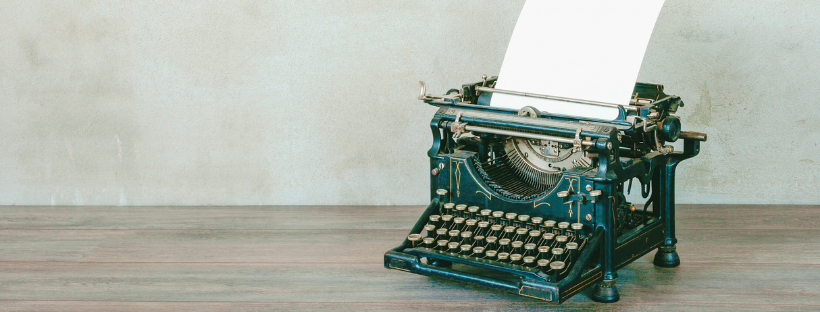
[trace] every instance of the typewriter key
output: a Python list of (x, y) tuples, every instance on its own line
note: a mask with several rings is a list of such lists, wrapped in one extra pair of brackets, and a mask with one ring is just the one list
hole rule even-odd
[(453, 215), (454, 211), (455, 204), (453, 203), (446, 203), (442, 205), (442, 209), (441, 214), (444, 215)]
[(568, 237), (564, 235), (560, 235), (555, 237), (555, 247), (559, 247), (561, 248), (565, 247), (566, 244), (568, 240)]
[(472, 245), (466, 244), (462, 244), (460, 247), (461, 252), (460, 253), (460, 254), (465, 255), (470, 255), (472, 252)]
[(440, 229), (436, 229), (436, 237), (435, 235), (436, 240), (449, 240), (448, 231), (446, 228), (438, 228)]
[(490, 221), (490, 217), (492, 212), (492, 210), (488, 209), (484, 209), (479, 211), (479, 220), (482, 221)]
[(461, 235), (461, 243), (464, 244), (472, 244), (473, 233), (470, 231), (463, 231), (465, 232), (461, 232), (460, 237)]
[(516, 226), (521, 227), (525, 227), (529, 221), (530, 220), (530, 216), (528, 215), (520, 215), (517, 217), (518, 221)]
[(521, 260), (523, 260), (523, 264), (528, 267), (534, 267), (535, 265), (535, 257), (531, 256), (526, 256)]
[(568, 223), (570, 222), (559, 222), (558, 225), (559, 233), (563, 235), (566, 235), (568, 229), (570, 224)]
[(497, 260), (497, 253), (499, 253), (495, 250), (491, 250), (487, 249), (485, 252), (485, 259), (492, 260)]
[(476, 228), (477, 220), (473, 219), (469, 219), (465, 221), (465, 224), (464, 231), (476, 231)]
[(447, 244), (449, 252), (454, 253), (458, 253), (461, 244), (458, 242), (450, 242)]
[(478, 212), (480, 208), (477, 206), (470, 206), (466, 208), (471, 218), (477, 218), (478, 216)]
[(503, 262), (509, 262), (509, 258), (510, 254), (506, 252), (498, 252), (496, 256), (498, 261)]
[(539, 242), (541, 238), (541, 231), (537, 230), (531, 230), (533, 231), (529, 231), (528, 236), (525, 242), (528, 243), (533, 243), (535, 244)]
[(498, 241), (497, 237), (493, 236), (489, 236), (485, 238), (486, 242), (486, 248), (489, 250), (496, 250), (498, 247)]
[(555, 229), (556, 221), (552, 220), (545, 220), (547, 221), (543, 221), (542, 230), (544, 233), (549, 232), (554, 233), (555, 231)]
[(552, 281), (557, 282), (562, 274), (565, 267), (565, 263), (561, 261), (553, 261), (549, 264), (550, 268)]
[(436, 248), (437, 250), (446, 251), (449, 241), (447, 240), (441, 239), (443, 240), (437, 240), (436, 242), (437, 246)]
[(421, 243), (422, 237), (420, 234), (410, 234), (409, 236), (408, 234), (408, 239), (410, 242), (412, 247), (416, 247)]
[(430, 215), (428, 219), (428, 225), (433, 225), (439, 228), (441, 220), (441, 216), (439, 215)]
[(543, 218), (539, 217), (533, 217), (530, 219), (530, 223), (529, 225), (532, 231), (533, 230), (540, 230), (541, 227), (543, 223)]
[(435, 234), (436, 227), (435, 226), (431, 224), (428, 224), (424, 226), (423, 229), (425, 233), (425, 237), (433, 237)]
[(455, 206), (456, 213), (455, 214), (456, 216), (464, 218), (466, 217), (466, 211), (467, 205), (463, 204), (459, 204)]
[(477, 235), (487, 235), (491, 233), (488, 233), (489, 229), (489, 222), (483, 221), (479, 222), (478, 221), (477, 226), (478, 228), (476, 232)]
[(474, 245), (484, 247), (486, 246), (486, 243), (485, 236), (481, 235), (477, 235), (473, 237), (474, 243)]
[(565, 256), (564, 249), (562, 248), (557, 248), (557, 247), (551, 249), (552, 257), (552, 261), (563, 261), (567, 258)]
[(573, 229), (574, 235), (572, 235), (576, 238), (580, 239), (584, 236), (583, 233), (583, 224), (581, 223), (572, 223), (571, 226), (572, 231)]
[(554, 243), (555, 234), (551, 233), (552, 232), (542, 233), (541, 243), (540, 241), (539, 245), (550, 246)]
[(522, 262), (523, 255), (521, 254), (513, 253), (515, 254), (510, 254), (509, 258), (511, 264), (519, 265), (523, 263)]
[(511, 226), (515, 226), (515, 222), (517, 215), (518, 214), (514, 213), (510, 212), (511, 213), (507, 213), (504, 215), (504, 219), (506, 219), (506, 224), (504, 225)]
[(567, 257), (567, 262), (571, 262), (576, 260), (577, 255), (578, 251), (578, 244), (575, 242), (568, 242), (566, 245), (566, 250), (567, 254), (566, 259)]
[(497, 224), (506, 225), (503, 220), (504, 212), (502, 211), (493, 211), (490, 218), (490, 223)]
[(491, 224), (489, 236), (492, 236), (501, 237), (503, 234), (502, 230), (503, 226), (499, 224), (493, 224), (492, 226)]
[(536, 251), (537, 245), (533, 243), (528, 243), (524, 245), (524, 251), (525, 249), (524, 255), (527, 256), (531, 256), (533, 257), (537, 256), (537, 249)]
[(504, 238), (498, 240), (498, 246), (499, 244), (498, 251), (501, 252), (510, 252), (510, 246), (511, 240), (506, 238)]
[(448, 233), (450, 243), (451, 242), (460, 242), (460, 231), (458, 230), (450, 230)]
[(514, 235), (513, 240), (519, 240), (523, 241), (527, 239), (528, 237), (529, 229), (525, 228), (517, 228), (516, 230), (516, 234)]
[(524, 252), (523, 247), (524, 243), (521, 241), (514, 241), (510, 243), (511, 249), (511, 253), (514, 254), (521, 254)]
[(454, 218), (453, 219), (453, 225), (449, 228), (452, 230), (457, 230), (461, 231), (464, 227), (464, 222), (467, 220), (461, 217), (456, 217)]
[(423, 245), (428, 248), (433, 248), (436, 246), (435, 239), (436, 238), (431, 237), (427, 237), (423, 239)]
[(471, 254), (475, 257), (480, 258), (484, 257), (484, 253), (485, 249), (486, 248), (479, 246), (473, 248), (473, 254)]
[(516, 228), (513, 226), (505, 226), (504, 229), (502, 236), (503, 238), (507, 238), (511, 239), (514, 237)]
[(447, 201), (447, 197), (448, 191), (445, 189), (437, 189), (436, 192), (437, 195), (440, 203), (441, 201), (442, 203)]
[(438, 227), (443, 228), (448, 228), (448, 229), (452, 226), (453, 222), (453, 216), (448, 214), (446, 214), (441, 216), (442, 223), (441, 226)]
[(549, 263), (550, 265), (550, 261), (546, 259), (537, 260), (537, 266), (542, 272), (546, 273), (550, 270)]
[(539, 246), (538, 249), (538, 256), (536, 256), (540, 259), (547, 259), (547, 260), (551, 258), (551, 254), (549, 253), (550, 247), (548, 246)]

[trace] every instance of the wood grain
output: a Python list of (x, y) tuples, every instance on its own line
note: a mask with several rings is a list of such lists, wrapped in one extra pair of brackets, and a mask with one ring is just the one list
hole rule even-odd
[[(344, 311), (381, 310), (412, 311), (493, 310), (526, 310), (554, 307), (526, 298), (445, 280), (383, 269), (382, 254), (399, 243), (425, 207), (251, 207), (0, 207), (0, 305), (2, 311), (60, 310), (69, 311), (110, 310), (177, 310), (184, 311), (335, 310)], [(678, 213), (678, 247), (683, 265), (674, 269), (655, 268), (651, 263), (652, 253), (620, 270), (618, 281), (622, 302), (606, 305), (594, 303), (581, 293), (560, 307), (576, 310), (614, 311), (691, 310), (820, 310), (820, 303), (820, 206), (702, 206), (680, 205)]]

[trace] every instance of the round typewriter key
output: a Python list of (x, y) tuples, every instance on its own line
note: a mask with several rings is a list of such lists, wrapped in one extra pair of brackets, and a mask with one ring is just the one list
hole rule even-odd
[(435, 225), (429, 224), (428, 224), (424, 226), (423, 229), (425, 232), (425, 237), (431, 237), (435, 235), (435, 231), (436, 229)]
[(411, 246), (414, 247), (418, 246), (422, 239), (422, 236), (419, 234), (410, 234), (409, 236), (408, 234), (408, 239), (411, 243)]
[(506, 223), (505, 225), (515, 226), (515, 222), (517, 215), (518, 214), (514, 213), (510, 212), (511, 213), (507, 213), (504, 215), (504, 219), (506, 219)]
[(460, 246), (461, 254), (464, 255), (470, 255), (472, 252), (472, 245), (467, 244), (463, 244)]
[(441, 218), (442, 224), (438, 227), (445, 228), (450, 228), (452, 225), (453, 216), (448, 214), (444, 214), (446, 215), (442, 215)]
[(441, 251), (447, 250), (447, 246), (449, 242), (450, 241), (446, 240), (442, 239), (443, 240), (437, 240), (436, 242), (437, 246), (436, 249), (439, 250), (443, 250)]
[(506, 238), (502, 238), (504, 239), (499, 239), (498, 242), (499, 247), (498, 250), (500, 252), (508, 252), (510, 251), (509, 247), (510, 248), (509, 244), (511, 243), (511, 240)]
[(461, 243), (464, 244), (472, 244), (473, 232), (469, 231), (463, 231), (465, 232), (461, 232), (460, 237), (461, 235)]
[(528, 215), (520, 215), (517, 217), (518, 221), (517, 226), (519, 227), (523, 227), (527, 226), (530, 219), (530, 216)]
[(566, 258), (565, 256), (564, 249), (562, 248), (553, 248), (551, 249), (552, 257), (552, 261), (562, 261)]
[(449, 231), (445, 228), (438, 228), (440, 229), (436, 229), (436, 238), (437, 240), (442, 239), (449, 239), (448, 232)]
[(572, 223), (571, 226), (572, 231), (573, 229), (574, 235), (574, 236), (578, 238), (582, 238), (583, 236), (583, 229), (584, 227), (582, 223)]
[(502, 211), (493, 211), (490, 218), (490, 223), (505, 225), (503, 220), (504, 212)]
[(499, 224), (492, 224), (490, 228), (490, 236), (494, 236), (498, 237), (502, 236), (503, 232), (502, 231), (503, 226)]
[(508, 226), (504, 227), (504, 233), (502, 234), (503, 238), (508, 238), (512, 239), (514, 237), (516, 228), (513, 226)]
[(491, 216), (492, 210), (488, 209), (484, 209), (479, 211), (479, 219), (482, 221), (489, 221)]
[(441, 222), (441, 216), (439, 215), (430, 215), (428, 219), (428, 225), (433, 225), (438, 227), (440, 222)]
[(547, 259), (547, 260), (551, 258), (551, 256), (549, 252), (550, 248), (549, 246), (539, 246), (538, 249), (538, 256), (536, 256), (540, 259)]
[(527, 240), (525, 241), (528, 243), (537, 243), (540, 241), (541, 237), (541, 231), (537, 230), (531, 230), (533, 231), (529, 231)]
[(475, 231), (476, 229), (477, 220), (473, 219), (469, 219), (465, 221), (465, 225), (464, 230), (467, 231)]
[(551, 276), (553, 281), (558, 282), (559, 278), (565, 267), (565, 263), (561, 261), (552, 261), (550, 264), (550, 271), (552, 272)]
[(568, 237), (564, 235), (560, 235), (555, 237), (556, 247), (560, 247), (563, 248), (566, 244), (568, 240)]
[(447, 197), (448, 191), (445, 189), (437, 189), (436, 191), (437, 197), (438, 195), (439, 202), (445, 202), (447, 201)]
[(442, 209), (441, 214), (444, 215), (452, 215), (454, 211), (455, 204), (453, 203), (446, 203), (442, 205)]
[(489, 236), (485, 238), (486, 242), (486, 248), (489, 250), (493, 250), (497, 249), (498, 245), (498, 241), (497, 237), (493, 236)]
[(523, 263), (522, 262), (523, 255), (515, 253), (514, 254), (510, 254), (509, 259), (510, 259), (510, 263), (513, 264), (519, 265)]
[(554, 242), (555, 234), (549, 232), (547, 233), (543, 233), (542, 236), (541, 243), (538, 245), (542, 245), (551, 246)]
[(449, 252), (456, 253), (458, 253), (461, 244), (458, 242), (450, 242), (447, 244)]
[(523, 241), (527, 239), (528, 237), (529, 229), (525, 228), (518, 228), (517, 230), (516, 228), (516, 233), (514, 236), (513, 240), (519, 240)]
[(575, 242), (568, 242), (566, 245), (566, 249), (567, 255), (566, 257), (568, 262), (575, 261), (578, 251), (578, 244)]
[(554, 233), (555, 229), (556, 221), (552, 220), (545, 220), (547, 221), (543, 221), (543, 225), (542, 226), (543, 230), (541, 231), (546, 232), (550, 232)]
[(534, 230), (539, 228), (543, 223), (543, 218), (539, 217), (533, 217), (530, 219), (530, 223), (534, 226)]
[(567, 232), (568, 227), (569, 229), (569, 222), (561, 222), (557, 225), (560, 232), (560, 233), (565, 235)]
[(434, 248), (436, 244), (435, 243), (435, 238), (431, 237), (427, 237), (423, 239), (423, 245), (428, 248)]
[(535, 266), (535, 257), (531, 256), (526, 256), (522, 258), (524, 266), (533, 267)]
[(459, 204), (455, 206), (456, 213), (455, 214), (455, 215), (463, 218), (466, 214), (466, 211), (467, 205), (463, 204)]
[(485, 258), (491, 260), (496, 260), (497, 258), (497, 253), (499, 253), (495, 250), (489, 250), (489, 249), (485, 251)]
[(480, 246), (476, 246), (478, 247), (474, 247), (472, 251), (473, 251), (473, 256), (476, 257), (480, 258), (484, 257), (484, 254), (485, 248)]
[(514, 241), (510, 243), (511, 249), (511, 253), (516, 254), (522, 254), (523, 252), (523, 247), (524, 243), (521, 241)]
[(536, 251), (537, 245), (533, 243), (528, 243), (524, 245), (525, 254), (524, 252), (525, 257), (526, 256), (530, 256), (534, 257), (537, 256), (537, 249)]
[(545, 273), (547, 273), (550, 269), (549, 267), (550, 261), (546, 259), (539, 259), (541, 260), (537, 260), (537, 265), (540, 270)]
[(453, 218), (453, 224), (450, 228), (450, 229), (455, 230), (462, 230), (464, 226), (465, 219), (460, 217), (457, 217)]
[(474, 243), (474, 245), (478, 246), (482, 246), (482, 247), (486, 246), (486, 243), (485, 236), (481, 235), (477, 235), (473, 237)]
[(477, 217), (479, 209), (481, 209), (477, 206), (471, 206), (467, 207), (467, 210), (470, 214), (472, 218), (473, 218)]
[(483, 221), (477, 223), (478, 228), (477, 233), (477, 234), (481, 235), (485, 235), (485, 236), (490, 233), (488, 233), (489, 227), (489, 222)]
[(458, 230), (450, 230), (449, 233), (448, 231), (449, 241), (453, 242), (457, 242), (460, 241), (460, 231)]
[(501, 262), (509, 262), (509, 258), (510, 254), (506, 252), (501, 252), (497, 253), (497, 260)]

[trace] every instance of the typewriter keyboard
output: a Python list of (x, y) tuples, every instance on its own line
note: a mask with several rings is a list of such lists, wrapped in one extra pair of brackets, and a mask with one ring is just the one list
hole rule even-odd
[(421, 233), (412, 233), (407, 237), (413, 247), (424, 247), (448, 254), (456, 254), (495, 264), (502, 263), (531, 271), (537, 270), (545, 273), (551, 281), (556, 282), (565, 277), (588, 240), (581, 223), (558, 222), (551, 220), (508, 212), (496, 211), (461, 204), (445, 203), (437, 214), (430, 215)]

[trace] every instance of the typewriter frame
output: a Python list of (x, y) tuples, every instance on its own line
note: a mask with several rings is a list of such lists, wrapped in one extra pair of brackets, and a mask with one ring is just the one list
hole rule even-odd
[[(656, 151), (634, 157), (622, 157), (619, 136), (624, 131), (640, 131), (641, 127), (627, 121), (628, 114), (648, 119), (653, 112), (665, 109), (667, 114), (683, 104), (678, 97), (664, 94), (662, 85), (637, 83), (635, 90), (638, 97), (654, 99), (652, 106), (633, 106), (634, 112), (627, 112), (621, 106), (619, 119), (608, 121), (541, 113), (539, 117), (552, 121), (546, 124), (529, 123), (527, 118), (516, 116), (518, 111), (481, 105), (489, 100), (486, 91), (480, 97), (477, 89), (488, 84), (486, 79), (482, 82), (462, 86), (461, 97), (424, 97), (426, 103), (440, 107), (430, 124), (433, 135), (433, 144), (429, 151), (431, 176), (430, 192), (431, 202), (411, 231), (419, 234), (428, 219), (444, 202), (458, 202), (490, 209), (583, 223), (585, 230), (593, 234), (568, 275), (556, 283), (548, 281), (543, 273), (522, 266), (488, 261), (421, 247), (412, 248), (408, 239), (385, 254), (385, 268), (472, 283), (554, 303), (560, 303), (589, 286), (596, 285), (591, 297), (598, 302), (614, 302), (620, 299), (615, 284), (617, 270), (657, 248), (654, 264), (663, 267), (676, 267), (680, 262), (675, 247), (675, 171), (679, 163), (698, 154), (706, 134), (683, 132), (668, 134), (683, 139), (684, 151), (666, 152)], [(580, 124), (595, 124), (599, 130), (581, 133), (591, 142), (587, 144), (597, 155), (597, 168), (584, 170), (571, 170), (563, 173), (558, 183), (543, 195), (533, 200), (513, 200), (498, 193), (484, 183), (474, 163), (474, 152), (459, 149), (453, 137), (453, 123), (460, 122), (480, 126), (524, 129), (529, 133), (573, 133)], [(615, 233), (617, 205), (623, 204), (617, 195), (622, 193), (624, 183), (636, 178), (645, 186), (641, 191), (653, 203), (651, 212), (644, 211), (645, 223), (623, 234)], [(509, 274), (512, 279), (500, 279), (453, 269), (451, 263), (456, 263)], [(601, 196), (589, 196), (593, 190), (601, 191)], [(447, 189), (444, 197), (435, 192), (439, 189)], [(480, 116), (503, 116), (502, 120)], [(566, 191), (563, 197), (556, 196), (559, 191)]]

